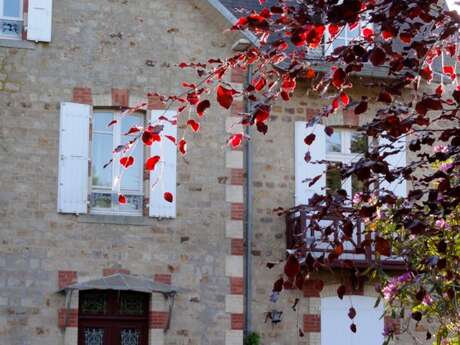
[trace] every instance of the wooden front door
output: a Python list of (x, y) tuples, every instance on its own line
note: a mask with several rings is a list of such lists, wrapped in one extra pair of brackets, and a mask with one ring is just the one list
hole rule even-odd
[(123, 291), (97, 290), (90, 290), (88, 291), (81, 291), (79, 297), (79, 315), (78, 326), (79, 330), (78, 341), (78, 345), (148, 345), (148, 325), (149, 303), (149, 295), (142, 293)]

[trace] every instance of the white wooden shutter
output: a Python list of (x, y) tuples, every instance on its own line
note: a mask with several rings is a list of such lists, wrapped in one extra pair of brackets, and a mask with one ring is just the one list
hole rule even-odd
[(76, 103), (65, 102), (61, 103), (60, 120), (59, 153), (58, 194), (58, 212), (65, 213), (87, 213), (88, 185), (88, 163), (89, 141), (89, 121), (91, 110), (90, 105)]
[[(295, 125), (295, 206), (308, 204), (308, 200), (315, 194), (324, 195), (325, 191), (326, 179), (325, 175), (326, 169), (326, 164), (314, 164), (313, 162), (326, 159), (326, 139), (324, 129), (326, 126), (319, 124), (306, 128), (306, 122), (296, 122)], [(309, 148), (304, 141), (305, 137), (313, 132), (316, 136), (314, 141)], [(308, 186), (309, 182), (305, 182), (306, 179), (312, 179), (319, 175), (323, 175), (315, 184), (310, 187)], [(311, 156), (311, 160), (308, 164), (305, 160), (305, 154), (309, 149)]]
[[(159, 155), (161, 158), (160, 162), (150, 174), (149, 207), (149, 217), (176, 218), (176, 167), (177, 149), (175, 144), (170, 140), (163, 136), (161, 142), (154, 142), (151, 147), (150, 152), (151, 156)], [(174, 119), (177, 113), (173, 110), (166, 111), (162, 110), (152, 110), (150, 116), (152, 124), (158, 123), (164, 126), (163, 130), (163, 134), (172, 136), (177, 139), (177, 126), (172, 124), (167, 121), (162, 121), (158, 122), (158, 117), (163, 116), (171, 120)], [(169, 202), (164, 199), (164, 192), (170, 192), (173, 196), (173, 202)]]
[[(406, 137), (401, 137), (393, 143), (387, 139), (381, 137), (379, 141), (379, 145), (385, 145), (389, 144), (392, 146), (383, 150), (385, 152), (393, 151), (397, 149), (401, 150), (397, 153), (393, 154), (386, 157), (385, 160), (389, 165), (390, 170), (397, 168), (406, 166), (406, 156), (407, 152), (406, 141)], [(400, 178), (390, 183), (384, 179), (381, 185), (384, 189), (392, 192), (399, 197), (407, 197), (407, 181)]]
[(52, 26), (52, 0), (29, 0), (28, 14), (27, 33), (27, 39), (33, 41), (51, 42)]
[[(383, 332), (384, 330), (384, 319), (381, 317), (383, 313), (383, 303), (380, 303), (378, 307), (374, 308), (376, 299), (372, 297), (358, 296), (345, 296), (342, 300), (335, 296), (321, 299), (321, 345), (334, 345), (338, 344), (357, 345), (381, 345), (384, 340)], [(356, 311), (356, 315), (353, 321), (347, 315), (350, 307), (353, 307)], [(352, 321), (357, 325), (357, 332), (353, 333), (350, 329)]]

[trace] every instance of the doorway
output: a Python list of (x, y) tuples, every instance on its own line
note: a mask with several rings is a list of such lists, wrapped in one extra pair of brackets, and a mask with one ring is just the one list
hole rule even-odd
[(95, 290), (88, 290), (86, 291), (80, 291), (79, 298), (78, 341), (78, 345), (148, 345), (149, 294), (129, 291)]

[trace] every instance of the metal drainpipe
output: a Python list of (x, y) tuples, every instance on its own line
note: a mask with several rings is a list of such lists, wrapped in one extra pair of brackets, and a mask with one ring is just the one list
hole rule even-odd
[[(252, 160), (252, 144), (251, 140), (246, 140), (244, 149), (245, 159), (244, 158), (246, 175), (245, 184), (245, 210), (244, 233), (245, 248), (244, 265), (244, 309), (245, 313), (244, 334), (246, 336), (252, 332), (252, 313), (251, 309), (252, 293), (252, 254), (251, 250), (252, 246), (253, 228), (252, 218), (253, 212), (252, 172), (253, 171)], [(245, 87), (251, 83), (252, 75), (252, 66), (249, 64), (246, 78)], [(250, 100), (246, 98), (245, 109), (246, 113), (251, 113), (252, 109), (252, 105)], [(251, 126), (246, 126), (245, 133), (250, 139), (251, 130)]]

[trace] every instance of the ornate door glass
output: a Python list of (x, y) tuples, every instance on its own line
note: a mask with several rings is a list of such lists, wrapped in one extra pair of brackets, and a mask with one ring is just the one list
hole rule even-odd
[(103, 345), (104, 335), (104, 329), (100, 328), (85, 328), (84, 333), (84, 345)]
[(144, 310), (144, 306), (145, 304), (143, 299), (139, 298), (139, 295), (129, 294), (124, 294), (120, 296), (120, 314), (123, 315), (143, 315), (145, 311)]
[(121, 345), (140, 345), (140, 331), (136, 329), (122, 329), (121, 334)]
[(106, 296), (103, 294), (99, 294), (95, 293), (93, 294), (87, 294), (82, 297), (80, 305), (81, 312), (85, 314), (98, 315), (106, 313)]

